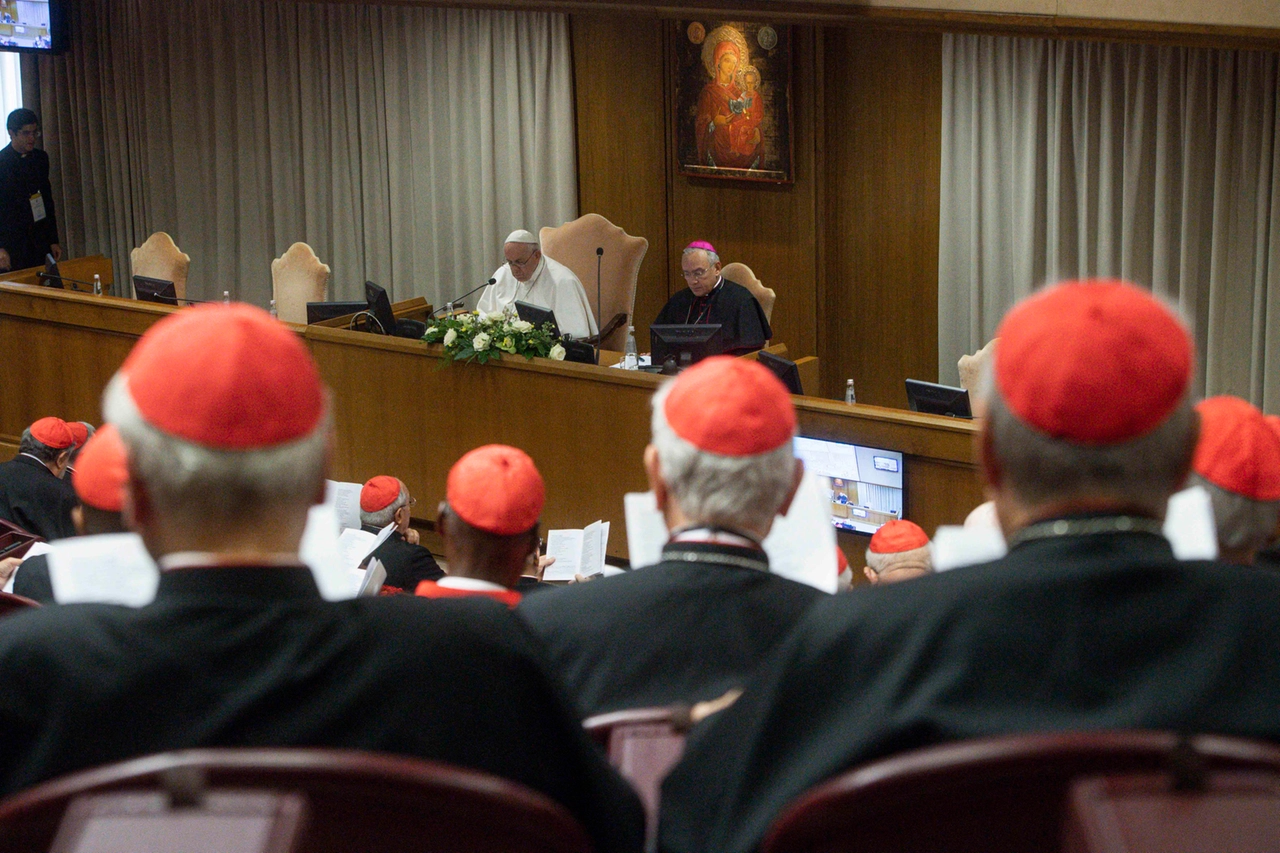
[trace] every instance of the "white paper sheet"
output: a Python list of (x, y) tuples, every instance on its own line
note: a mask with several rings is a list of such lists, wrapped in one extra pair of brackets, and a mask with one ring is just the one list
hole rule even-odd
[(628, 493), (624, 495), (624, 514), (627, 534), (629, 563), (632, 570), (655, 564), (661, 561), (661, 551), (669, 536), (663, 515), (656, 507), (656, 500), (652, 491), (641, 493)]
[(964, 566), (975, 565), (1000, 558), (1007, 553), (1007, 547), (999, 528), (983, 525), (964, 527), (956, 525), (945, 525), (938, 528), (930, 544), (931, 559), (934, 570), (940, 572)]
[(1170, 542), (1176, 557), (1180, 560), (1216, 559), (1218, 555), (1216, 527), (1210, 495), (1203, 487), (1196, 485), (1174, 494), (1169, 500), (1163, 530), (1164, 535)]
[(545, 570), (543, 579), (547, 581), (572, 581), (577, 573), (587, 577), (604, 571), (610, 522), (597, 521), (580, 530), (565, 529), (549, 531), (547, 539), (547, 555), (555, 558), (555, 562)]
[(362, 484), (326, 480), (326, 487), (325, 504), (333, 507), (340, 525), (342, 529), (361, 529), (360, 508), (360, 496), (362, 489)]
[(135, 607), (143, 606), (153, 601), (159, 581), (159, 570), (136, 533), (118, 533), (67, 538), (51, 544), (47, 557), (51, 584), (55, 600), (62, 604), (89, 602), (120, 604)]
[(366, 570), (353, 569), (355, 585), (355, 597), (376, 597), (384, 584), (387, 576), (386, 569), (378, 559), (374, 558), (370, 562)]
[[(48, 553), (50, 548), (50, 544), (46, 542), (35, 542), (30, 545), (23, 557), (23, 562), (32, 557)], [(21, 570), (21, 566), (11, 575), (4, 585), (2, 591), (6, 593), (12, 593), (17, 574)]]
[(831, 521), (829, 496), (820, 485), (817, 477), (806, 470), (800, 486), (786, 516), (776, 517), (769, 534), (762, 544), (769, 558), (771, 572), (829, 593), (835, 593), (837, 585), (836, 533)]
[(339, 525), (334, 507), (322, 504), (310, 507), (307, 523), (299, 549), (301, 561), (311, 569), (321, 596), (327, 600), (343, 600), (353, 597), (354, 590), (348, 568), (341, 559), (338, 537)]

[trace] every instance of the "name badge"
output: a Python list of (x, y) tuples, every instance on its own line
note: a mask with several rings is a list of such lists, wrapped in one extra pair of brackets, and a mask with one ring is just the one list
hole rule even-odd
[(46, 217), (45, 204), (41, 193), (36, 193), (30, 196), (30, 204), (34, 221), (39, 222), (43, 221)]

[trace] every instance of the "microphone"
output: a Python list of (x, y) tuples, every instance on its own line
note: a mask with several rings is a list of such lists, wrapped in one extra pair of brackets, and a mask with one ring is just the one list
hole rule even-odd
[[(481, 289), (496, 283), (496, 278), (490, 278), (490, 279), (459, 297), (455, 300), (451, 300), (447, 305), (452, 305), (456, 303), (460, 303), (472, 294)], [(440, 310), (433, 312), (433, 317), (439, 314)]]
[[(603, 247), (597, 247), (596, 251), (597, 257), (597, 303), (596, 310), (599, 318), (603, 319), (603, 310), (601, 302), (601, 272), (602, 258), (604, 251)], [(597, 365), (599, 362), (599, 354), (602, 343), (602, 336), (598, 327), (596, 339), (596, 347)]]

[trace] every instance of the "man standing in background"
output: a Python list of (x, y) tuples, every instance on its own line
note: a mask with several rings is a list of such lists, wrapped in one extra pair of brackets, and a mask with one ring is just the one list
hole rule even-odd
[(0, 151), (0, 270), (22, 269), (42, 265), (47, 254), (59, 261), (61, 257), (49, 172), (48, 154), (34, 146), (40, 135), (38, 119), (32, 110), (21, 108), (9, 113), (6, 124), (11, 143)]

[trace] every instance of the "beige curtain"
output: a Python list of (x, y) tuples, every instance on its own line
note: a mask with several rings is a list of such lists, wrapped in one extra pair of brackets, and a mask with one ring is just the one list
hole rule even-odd
[(331, 299), (361, 299), (366, 278), (384, 285), (396, 300), (422, 294), (437, 305), (485, 280), (501, 261), (501, 238), (515, 228), (557, 224), (577, 216), (571, 65), (567, 21), (560, 15), (238, 0), (84, 0), (77, 4), (74, 46), (67, 56), (28, 61), (27, 72), (37, 77), (46, 148), (51, 151), (65, 247), (72, 255), (108, 253), (122, 282), (128, 272), (128, 252), (154, 230), (168, 231), (192, 260), (187, 294), (196, 299), (215, 299), (223, 293), (265, 306), (270, 298), (270, 261), (295, 241), (307, 241), (332, 268)]
[(985, 344), (1008, 307), (1041, 282), (1087, 276), (1118, 276), (1146, 285), (1177, 303), (1193, 326), (1199, 353), (1197, 393), (1233, 393), (1280, 413), (1280, 89), (1280, 53), (971, 36), (946, 36), (943, 49), (943, 127), (939, 304), (940, 376), (954, 384), (958, 357)]

